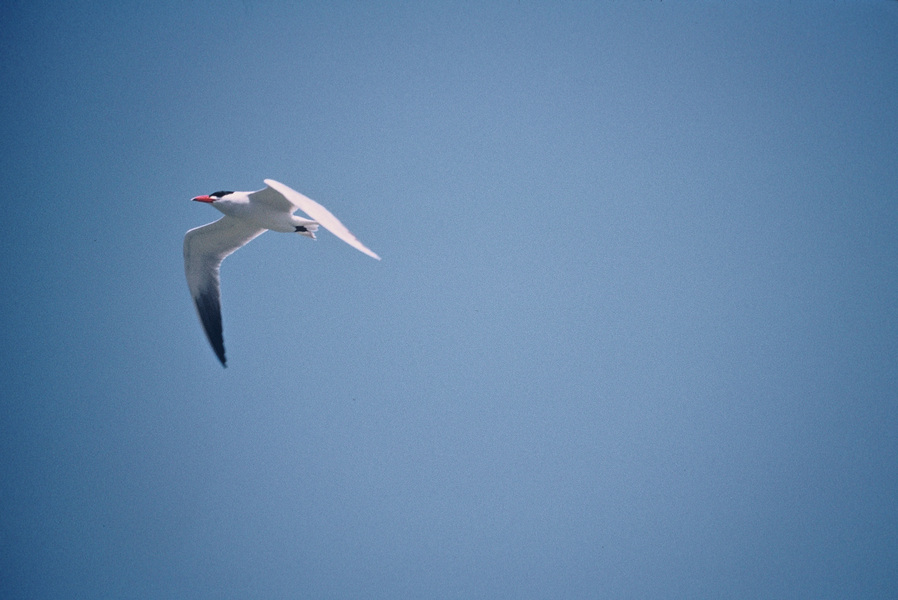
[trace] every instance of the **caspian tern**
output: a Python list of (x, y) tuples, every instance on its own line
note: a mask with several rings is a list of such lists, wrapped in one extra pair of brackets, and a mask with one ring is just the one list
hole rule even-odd
[[(267, 230), (289, 233), (297, 233), (313, 239), (319, 226), (323, 227), (351, 246), (378, 260), (379, 256), (365, 246), (328, 210), (316, 202), (287, 186), (271, 179), (265, 179), (266, 188), (253, 192), (219, 191), (209, 195), (193, 197), (193, 201), (208, 203), (226, 215), (215, 222), (189, 230), (184, 238), (184, 254), (186, 278), (199, 317), (211, 346), (222, 365), (226, 366), (222, 327), (220, 296), (220, 265), (225, 258)], [(299, 209), (312, 219), (300, 218), (292, 214)]]

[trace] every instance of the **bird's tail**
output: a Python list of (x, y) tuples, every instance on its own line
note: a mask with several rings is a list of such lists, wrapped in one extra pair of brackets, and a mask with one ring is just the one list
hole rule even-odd
[(315, 233), (320, 225), (317, 222), (308, 220), (299, 220), (294, 222), (295, 228), (295, 232), (315, 240), (316, 238)]

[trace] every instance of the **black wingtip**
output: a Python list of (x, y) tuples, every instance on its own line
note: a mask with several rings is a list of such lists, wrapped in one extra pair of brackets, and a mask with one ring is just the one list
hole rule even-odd
[(220, 302), (216, 293), (212, 292), (207, 292), (199, 294), (195, 299), (195, 304), (209, 342), (213, 350), (223, 367), (227, 368), (223, 338), (223, 332), (220, 308)]

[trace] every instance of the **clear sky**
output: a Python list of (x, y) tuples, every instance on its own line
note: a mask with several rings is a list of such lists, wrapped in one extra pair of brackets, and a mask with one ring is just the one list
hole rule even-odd
[[(7, 598), (883, 598), (898, 595), (898, 2), (309, 2), (11, 2), (0, 8), (0, 282), (0, 596)], [(219, 190), (260, 190), (264, 178), (276, 178), (324, 204), (384, 260), (377, 263), (323, 231), (318, 240), (269, 232), (226, 260), (222, 270), (227, 370), (218, 364), (193, 309), (183, 273), (182, 234), (220, 215), (189, 198)]]

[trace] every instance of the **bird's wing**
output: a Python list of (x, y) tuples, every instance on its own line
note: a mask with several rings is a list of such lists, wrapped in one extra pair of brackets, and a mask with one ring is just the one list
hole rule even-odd
[(222, 364), (226, 366), (221, 315), (219, 269), (223, 259), (265, 231), (234, 218), (226, 216), (217, 221), (188, 231), (184, 239), (184, 249), (185, 271), (189, 289), (209, 342)]
[(250, 200), (255, 203), (261, 203), (279, 212), (286, 212), (291, 214), (301, 207), (294, 204), (280, 192), (271, 187), (267, 187), (263, 189), (249, 194)]
[(365, 246), (331, 213), (324, 207), (313, 200), (283, 184), (271, 179), (265, 179), (264, 182), (270, 187), (255, 194), (266, 192), (270, 189), (278, 193), (292, 205), (294, 210), (298, 208), (323, 227), (348, 244), (371, 257), (380, 260), (379, 256)]

